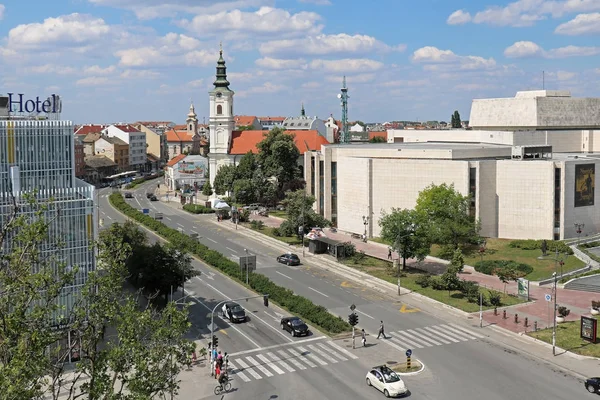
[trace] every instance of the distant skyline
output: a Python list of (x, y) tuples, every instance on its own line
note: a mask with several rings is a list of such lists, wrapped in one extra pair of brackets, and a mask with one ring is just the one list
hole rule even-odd
[(338, 120), (342, 111), (337, 96), (345, 74), (349, 90), (349, 119), (375, 123), (393, 120), (449, 120), (455, 108), (467, 121), (472, 98), (511, 97), (519, 90), (542, 89), (542, 70), (546, 89), (570, 90), (576, 97), (600, 97), (600, 0), (421, 0), (417, 2), (394, 0), (361, 1), (355, 0), (73, 0), (50, 2), (39, 0), (23, 2), (0, 0), (0, 93), (15, 92), (31, 97), (59, 94), (63, 97), (63, 118), (82, 123), (133, 122), (137, 120), (169, 120), (182, 124), (193, 100), (200, 120), (208, 116), (208, 92), (212, 85), (221, 40), (232, 90), (236, 91), (234, 111), (237, 115), (276, 116), (298, 116), (303, 102), (308, 115), (325, 119), (332, 113)]

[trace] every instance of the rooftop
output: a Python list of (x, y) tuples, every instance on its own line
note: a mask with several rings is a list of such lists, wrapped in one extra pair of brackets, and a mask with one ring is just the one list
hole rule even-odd
[(193, 137), (194, 135), (190, 133), (186, 130), (180, 130), (172, 129), (170, 130), (165, 132), (165, 133), (167, 137), (167, 142), (193, 142)]
[(238, 126), (251, 126), (257, 118), (256, 116), (235, 116), (235, 125)]
[(92, 168), (112, 167), (117, 165), (111, 160), (105, 156), (103, 155), (93, 155), (95, 156), (90, 156), (85, 158), (85, 162), (86, 166), (88, 166)]
[(185, 154), (179, 154), (168, 161), (167, 166), (167, 167), (171, 167), (173, 166), (187, 157), (187, 155)]
[(99, 133), (109, 125), (95, 124), (97, 125), (91, 124), (87, 124), (89, 125), (82, 125), (80, 126), (75, 130), (75, 134), (80, 135), (87, 135), (90, 133)]
[[(249, 150), (256, 154), (258, 151), (257, 144), (263, 140), (268, 133), (267, 131), (259, 130), (249, 130), (245, 131), (234, 131), (233, 133), (230, 154), (239, 155), (246, 154)], [(326, 138), (318, 134), (318, 131), (314, 130), (286, 130), (285, 133), (294, 135), (294, 141), (300, 153), (303, 154), (308, 150), (309, 151), (320, 150), (322, 145), (330, 144), (329, 143)]]
[(101, 138), (114, 145), (121, 145), (128, 146), (128, 143), (127, 143), (119, 138), (115, 137), (111, 137), (103, 136)]
[(140, 132), (138, 129), (133, 126), (129, 124), (122, 124), (116, 125), (115, 123), (114, 127), (124, 132), (133, 133)]

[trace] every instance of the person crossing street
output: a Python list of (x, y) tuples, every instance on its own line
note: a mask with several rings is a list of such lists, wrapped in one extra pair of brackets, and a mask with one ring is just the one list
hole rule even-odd
[(384, 331), (384, 325), (383, 321), (380, 321), (380, 326), (378, 334), (377, 339), (381, 339), (380, 338), (382, 335), (384, 339), (388, 339), (387, 338)]

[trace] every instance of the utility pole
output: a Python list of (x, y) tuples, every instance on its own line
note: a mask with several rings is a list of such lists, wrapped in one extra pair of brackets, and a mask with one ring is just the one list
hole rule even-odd
[(248, 263), (248, 251), (249, 250), (245, 249), (244, 250), (246, 254), (245, 262), (246, 276), (246, 283), (248, 286), (249, 280)]
[(554, 319), (553, 323), (552, 342), (552, 346), (553, 356), (556, 356), (556, 338), (557, 320), (556, 322), (557, 314), (557, 273), (555, 272), (553, 273), (554, 281), (553, 291), (554, 305)]
[(348, 89), (346, 85), (346, 78), (344, 75), (343, 80), (343, 84), (340, 95), (339, 93), (337, 97), (341, 100), (342, 114), (342, 131), (340, 137), (340, 142), (346, 144), (350, 143), (349, 131), (348, 126), (348, 100), (349, 98), (348, 93)]

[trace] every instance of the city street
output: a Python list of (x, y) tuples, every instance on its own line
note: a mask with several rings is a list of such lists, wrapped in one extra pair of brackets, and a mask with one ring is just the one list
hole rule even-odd
[[(369, 367), (390, 361), (405, 362), (405, 349), (412, 348), (414, 356), (427, 366), (423, 373), (405, 378), (412, 398), (421, 399), (520, 399), (524, 398), (562, 399), (586, 396), (581, 380), (517, 349), (496, 341), (494, 332), (471, 324), (479, 321), (466, 321), (450, 313), (433, 315), (425, 311), (427, 304), (420, 307), (410, 306), (380, 292), (348, 281), (333, 273), (308, 265), (290, 267), (277, 263), (275, 258), (282, 253), (271, 247), (212, 222), (213, 215), (192, 215), (160, 201), (152, 202), (146, 199), (145, 192), (156, 188), (155, 181), (132, 190), (136, 198), (127, 200), (132, 207), (163, 213), (165, 224), (188, 233), (197, 233), (201, 242), (236, 261), (246, 253), (257, 256), (257, 270), (279, 284), (346, 318), (351, 304), (355, 304), (359, 315), (359, 326), (368, 333), (368, 348), (352, 349), (350, 339), (332, 340), (313, 328), (313, 335), (306, 338), (293, 338), (279, 327), (279, 319), (287, 313), (272, 304), (265, 309), (262, 298), (239, 302), (251, 317), (249, 322), (234, 325), (215, 317), (220, 348), (232, 354), (231, 363), (234, 368), (234, 390), (225, 398), (244, 399), (337, 399), (341, 398), (374, 399), (384, 397), (381, 393), (365, 385), (365, 375)], [(209, 337), (210, 311), (219, 301), (254, 295), (249, 291), (195, 260), (193, 265), (202, 275), (186, 283), (185, 290), (198, 300), (191, 310), (195, 337), (205, 346)], [(100, 217), (106, 224), (124, 221), (124, 217), (108, 204), (109, 189), (102, 189), (99, 196)], [(203, 398), (200, 393), (212, 393), (212, 388), (199, 390), (206, 382), (196, 380), (184, 381), (181, 398)], [(380, 320), (384, 320), (387, 339), (375, 339)], [(531, 344), (531, 352), (548, 350)], [(599, 371), (590, 371), (590, 375), (597, 375)]]

